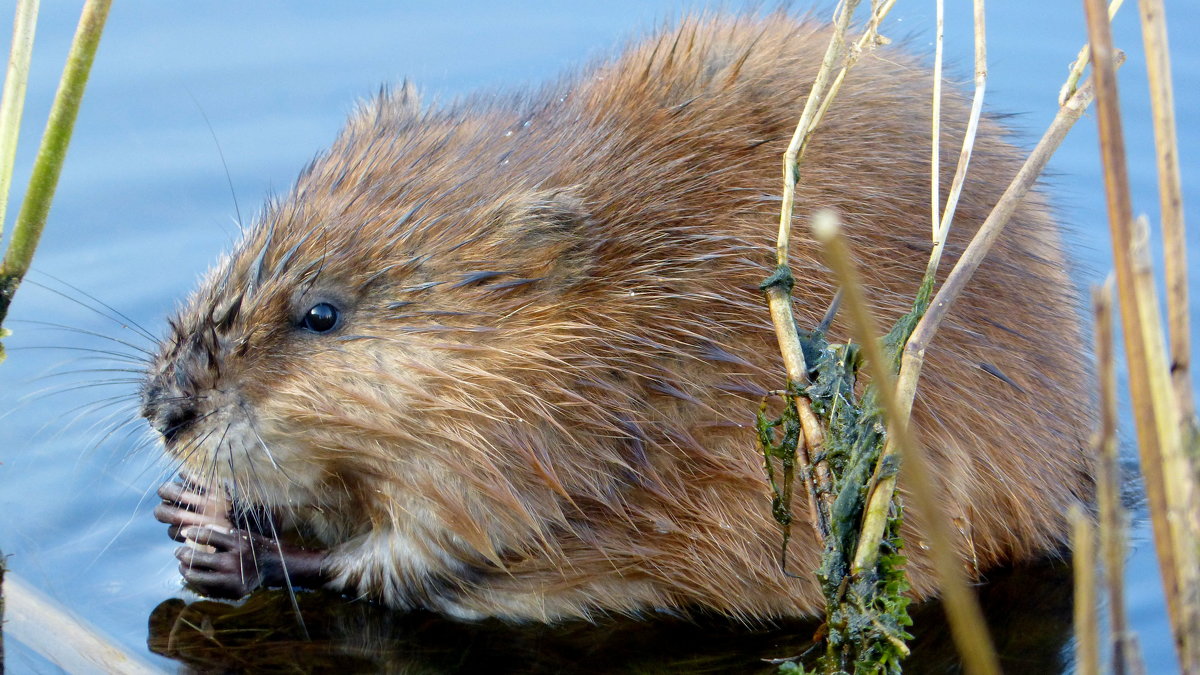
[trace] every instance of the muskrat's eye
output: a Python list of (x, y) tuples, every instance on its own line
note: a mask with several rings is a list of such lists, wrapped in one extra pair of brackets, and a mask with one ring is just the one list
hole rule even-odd
[(321, 333), (330, 331), (337, 325), (340, 313), (337, 307), (329, 303), (323, 302), (313, 306), (305, 313), (300, 322), (300, 327), (314, 332)]

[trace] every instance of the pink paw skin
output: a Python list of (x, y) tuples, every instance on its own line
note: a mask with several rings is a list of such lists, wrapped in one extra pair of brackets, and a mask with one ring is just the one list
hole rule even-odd
[(243, 598), (259, 587), (321, 587), (326, 580), (322, 567), (327, 553), (283, 543), (264, 533), (237, 527), (231, 523), (229, 500), (216, 496), (218, 492), (181, 475), (181, 480), (163, 484), (157, 492), (163, 501), (154, 509), (155, 518), (168, 525), (168, 537), (185, 544), (174, 552), (180, 562), (179, 569), (188, 587), (205, 596), (229, 599)]

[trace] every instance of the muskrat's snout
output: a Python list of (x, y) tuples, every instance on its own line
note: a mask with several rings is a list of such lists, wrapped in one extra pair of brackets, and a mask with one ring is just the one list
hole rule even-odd
[(195, 396), (178, 382), (169, 382), (179, 378), (170, 376), (172, 369), (165, 372), (152, 375), (142, 388), (140, 413), (165, 439), (170, 444), (182, 432), (192, 425), (199, 418)]
[(184, 339), (178, 332), (157, 355), (147, 372), (141, 391), (141, 414), (170, 444), (202, 417), (199, 408), (205, 397), (200, 394), (213, 384), (211, 376), (217, 358), (207, 341), (199, 337)]

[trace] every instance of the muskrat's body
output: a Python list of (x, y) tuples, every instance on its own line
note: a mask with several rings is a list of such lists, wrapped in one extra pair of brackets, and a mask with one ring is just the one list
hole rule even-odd
[[(545, 620), (651, 609), (705, 608), (744, 618), (812, 614), (822, 602), (816, 584), (785, 577), (751, 420), (762, 395), (785, 378), (759, 284), (771, 271), (780, 187), (778, 168), (828, 38), (825, 28), (777, 17), (689, 20), (601, 64), (529, 94), (422, 110), (408, 93), (380, 97), (357, 113), (339, 139), (214, 272), (178, 317), (144, 388), (145, 411), (190, 473), (227, 486), (236, 503), (262, 505), (319, 540), (324, 550), (294, 574), (400, 607), (421, 606), (453, 615)], [(967, 555), (979, 569), (1032, 556), (1060, 543), (1068, 506), (1088, 493), (1078, 323), (1055, 228), (1037, 195), (1028, 198), (928, 352), (915, 417)], [(810, 145), (800, 170), (792, 260), (800, 327), (815, 326), (834, 292), (803, 224), (817, 207), (840, 211), (880, 319), (890, 321), (908, 306), (929, 253), (929, 75), (911, 56), (886, 48), (856, 64)], [(1018, 166), (1018, 154), (984, 121), (949, 245), (951, 261), (983, 219)], [(909, 506), (904, 523), (912, 582), (918, 596), (934, 591), (922, 535), (924, 514)], [(211, 532), (218, 553), (186, 557), (185, 574), (200, 586), (225, 575), (232, 543)], [(954, 92), (944, 104), (947, 185), (966, 107)], [(793, 527), (792, 570), (812, 570), (820, 552), (807, 527)], [(176, 512), (163, 517), (184, 537), (188, 520)]]

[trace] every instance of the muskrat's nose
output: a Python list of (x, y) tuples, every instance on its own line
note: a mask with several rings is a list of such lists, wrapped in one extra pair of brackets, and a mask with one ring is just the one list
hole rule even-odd
[(190, 399), (184, 399), (177, 401), (173, 401), (159, 409), (152, 421), (153, 426), (162, 434), (168, 443), (173, 442), (178, 435), (196, 421), (198, 416)]
[(173, 441), (177, 435), (195, 422), (198, 417), (194, 397), (155, 384), (144, 389), (141, 413), (156, 430), (160, 432), (169, 443)]

